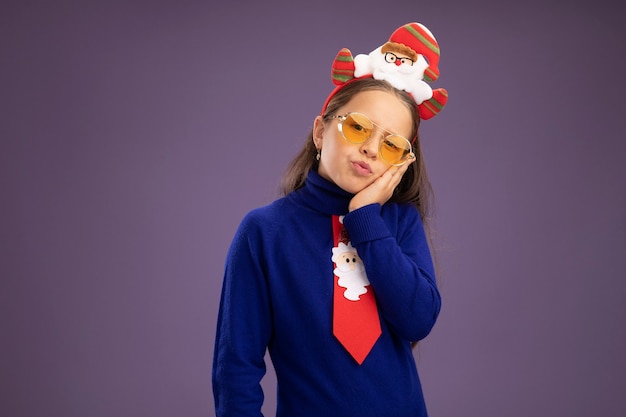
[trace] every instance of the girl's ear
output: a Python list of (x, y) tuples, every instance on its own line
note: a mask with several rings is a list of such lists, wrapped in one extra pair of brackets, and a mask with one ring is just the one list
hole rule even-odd
[(317, 116), (314, 121), (313, 132), (313, 140), (315, 145), (318, 150), (322, 150), (323, 141), (323, 137), (325, 129), (325, 122), (321, 116)]

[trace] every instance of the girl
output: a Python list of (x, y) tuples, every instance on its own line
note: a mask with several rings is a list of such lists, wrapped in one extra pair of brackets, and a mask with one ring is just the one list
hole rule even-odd
[[(263, 393), (259, 383), (265, 372), (264, 354), (269, 349), (278, 384), (277, 416), (360, 416), (427, 416), (411, 345), (429, 334), (438, 316), (441, 302), (424, 227), (430, 186), (426, 175), (418, 134), (420, 114), (425, 115), (415, 95), (397, 88), (392, 81), (365, 74), (339, 83), (325, 103), (304, 146), (289, 167), (283, 182), (284, 196), (268, 206), (251, 211), (242, 222), (234, 238), (227, 257), (218, 321), (213, 366), (213, 388), (217, 416), (261, 416)], [(393, 54), (402, 65), (419, 65), (419, 56), (392, 48)], [(353, 60), (355, 73), (359, 72), (358, 56)], [(345, 64), (337, 56), (335, 68)], [(393, 34), (389, 42), (397, 44)]]

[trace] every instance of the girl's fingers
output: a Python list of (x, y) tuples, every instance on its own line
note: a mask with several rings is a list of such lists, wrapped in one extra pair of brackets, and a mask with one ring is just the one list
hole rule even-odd
[(390, 173), (391, 177), (394, 181), (395, 182), (394, 187), (398, 185), (406, 171), (407, 171), (410, 164), (411, 163), (412, 163), (414, 159), (411, 159), (402, 165), (398, 166), (391, 166), (387, 171), (385, 174)]
[(400, 183), (402, 178), (409, 166), (414, 160), (414, 158), (409, 160), (405, 164), (398, 166), (390, 166), (383, 174), (367, 187), (355, 195), (352, 200), (349, 207), (350, 211), (368, 204), (375, 203), (383, 204), (391, 198), (395, 189)]

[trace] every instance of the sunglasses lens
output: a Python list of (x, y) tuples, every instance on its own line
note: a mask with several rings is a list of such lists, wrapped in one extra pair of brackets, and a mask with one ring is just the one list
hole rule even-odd
[[(375, 127), (374, 123), (365, 115), (358, 113), (349, 113), (345, 116), (341, 116), (342, 121), (338, 125), (339, 130), (345, 139), (351, 143), (360, 144), (365, 142), (370, 138)], [(411, 153), (411, 144), (407, 139), (401, 136), (392, 134), (385, 137), (380, 145), (380, 156), (388, 163), (392, 165), (402, 165)]]
[(358, 113), (351, 113), (346, 116), (344, 121), (342, 122), (341, 131), (344, 137), (349, 141), (353, 143), (363, 143), (370, 137), (374, 126), (370, 119), (363, 115)]
[(384, 160), (393, 165), (402, 164), (407, 157), (411, 152), (411, 145), (406, 139), (401, 136), (391, 135), (386, 137), (385, 137), (381, 145), (380, 152), (381, 155)]

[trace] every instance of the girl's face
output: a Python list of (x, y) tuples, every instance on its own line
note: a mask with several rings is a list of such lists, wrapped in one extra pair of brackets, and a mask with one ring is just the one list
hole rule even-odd
[(350, 193), (355, 194), (370, 185), (390, 167), (379, 155), (379, 149), (382, 138), (390, 132), (409, 138), (412, 132), (412, 116), (405, 103), (392, 93), (379, 90), (371, 90), (358, 93), (344, 106), (337, 110), (336, 115), (342, 116), (351, 112), (361, 113), (369, 117), (377, 127), (373, 131), (371, 138), (361, 144), (350, 143), (344, 139), (338, 129), (339, 119), (324, 121), (320, 115), (315, 119), (313, 132), (313, 136), (316, 147), (321, 151), (318, 172), (324, 178), (331, 181), (344, 190)]

